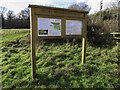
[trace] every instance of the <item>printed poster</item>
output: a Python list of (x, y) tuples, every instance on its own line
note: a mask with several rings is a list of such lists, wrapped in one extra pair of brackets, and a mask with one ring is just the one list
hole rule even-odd
[(61, 19), (57, 19), (45, 18), (38, 18), (38, 36), (61, 36)]
[(66, 20), (66, 35), (81, 35), (82, 33), (82, 21), (72, 20)]

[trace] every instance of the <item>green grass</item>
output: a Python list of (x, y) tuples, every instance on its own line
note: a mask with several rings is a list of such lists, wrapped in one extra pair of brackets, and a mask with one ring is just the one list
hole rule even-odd
[(0, 42), (4, 42), (13, 41), (19, 38), (21, 38), (27, 35), (29, 33), (25, 33), (29, 31), (28, 29), (21, 30), (19, 29), (20, 30), (16, 29), (11, 29), (13, 30), (7, 29), (3, 29), (5, 30), (0, 30), (0, 36), (2, 36), (2, 40)]
[(2, 34), (2, 45), (1, 49), (2, 51), (1, 55), (2, 59), (0, 59), (2, 62), (2, 82), (3, 88), (13, 88), (11, 89), (18, 88), (118, 88), (120, 87), (119, 80), (120, 82), (118, 66), (119, 63), (117, 51), (117, 46), (110, 48), (103, 48), (101, 47), (97, 48), (89, 45), (89, 43), (87, 46), (86, 59), (86, 64), (82, 65), (81, 62), (81, 51), (82, 51), (81, 47), (77, 44), (73, 45), (70, 43), (61, 43), (63, 44), (57, 43), (45, 43), (39, 44), (38, 43), (36, 52), (37, 58), (36, 56), (37, 73), (35, 81), (31, 79), (31, 72), (30, 47), (30, 43), (29, 30), (2, 30), (1, 29), (0, 34)]

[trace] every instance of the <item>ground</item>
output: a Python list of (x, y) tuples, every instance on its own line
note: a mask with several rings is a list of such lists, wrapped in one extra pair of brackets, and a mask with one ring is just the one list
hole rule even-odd
[(119, 69), (119, 63), (117, 50), (117, 46), (107, 47), (108, 48), (103, 47), (99, 47), (91, 46), (88, 42), (87, 45), (86, 58), (86, 62), (83, 66), (81, 63), (81, 51), (82, 51), (81, 47), (81, 43), (77, 43), (73, 44), (72, 42), (70, 43), (62, 42), (64, 43), (56, 43), (58, 42), (52, 43), (40, 42), (36, 47), (36, 53), (37, 59), (36, 63), (37, 67), (37, 74), (35, 80), (32, 80), (31, 75), (31, 60), (30, 37), (30, 33), (29, 29), (23, 29), (16, 30), (11, 29), (13, 30), (0, 30), (0, 33), (2, 38), (0, 41), (1, 45), (2, 43), (1, 49), (2, 53), (0, 54), (1, 58), (0, 61), (2, 64), (2, 87), (5, 88), (13, 88), (11, 89), (18, 88), (119, 88), (120, 86)]

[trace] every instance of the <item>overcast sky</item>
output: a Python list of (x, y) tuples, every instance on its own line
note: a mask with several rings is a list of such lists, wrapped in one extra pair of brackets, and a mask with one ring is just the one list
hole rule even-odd
[[(0, 6), (4, 6), (5, 7), (9, 10), (13, 10), (15, 14), (16, 14), (25, 8), (27, 8), (29, 4), (42, 5), (51, 5), (63, 8), (67, 8), (70, 4), (75, 3), (84, 2), (90, 6), (91, 8), (90, 14), (91, 13), (93, 13), (99, 11), (100, 5), (100, 1), (102, 0), (0, 0)], [(111, 4), (116, 1), (118, 0), (103, 0), (104, 5), (103, 3), (103, 9), (110, 7), (111, 7)]]

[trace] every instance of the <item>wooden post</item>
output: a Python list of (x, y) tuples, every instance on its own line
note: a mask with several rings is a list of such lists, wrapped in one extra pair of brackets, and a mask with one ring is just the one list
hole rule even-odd
[(36, 29), (35, 25), (36, 27), (35, 23), (36, 25), (35, 21), (36, 23), (34, 12), (34, 8), (31, 8), (31, 71), (32, 79), (35, 79), (36, 71), (36, 56), (35, 51), (36, 37), (36, 32), (35, 27)]
[(62, 25), (61, 27), (62, 27), (61, 33), (63, 39), (64, 37), (65, 39), (66, 33), (66, 20), (64, 16), (62, 19), (62, 23), (61, 21)]
[(85, 62), (86, 52), (86, 37), (82, 37), (82, 64), (86, 63)]
[(83, 25), (82, 38), (82, 64), (84, 64), (86, 60), (85, 61), (86, 57), (86, 43), (87, 31), (87, 24), (86, 13), (85, 15), (85, 20), (83, 20)]

